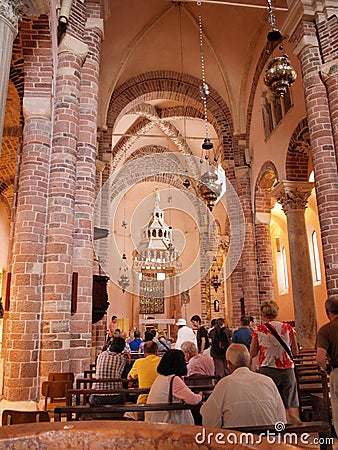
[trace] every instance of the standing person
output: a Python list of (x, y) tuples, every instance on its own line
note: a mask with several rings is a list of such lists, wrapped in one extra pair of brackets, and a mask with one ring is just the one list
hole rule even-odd
[[(107, 350), (99, 354), (96, 363), (96, 378), (121, 378), (125, 366), (128, 361), (127, 355), (123, 354), (125, 346), (125, 339), (118, 337), (112, 340)], [(89, 399), (89, 403), (94, 406), (98, 405), (124, 403), (126, 397), (122, 394), (92, 394)], [(93, 384), (93, 389), (122, 389), (122, 383), (118, 382), (102, 383), (98, 382)]]
[(195, 335), (193, 331), (190, 327), (187, 326), (186, 321), (185, 319), (181, 318), (180, 317), (176, 323), (176, 326), (178, 326), (178, 331), (177, 338), (175, 346), (175, 349), (180, 350), (181, 348), (181, 344), (185, 341), (192, 341), (197, 347), (197, 340)]
[(209, 333), (209, 337), (211, 341), (211, 357), (213, 358), (215, 367), (215, 375), (220, 377), (224, 377), (228, 373), (226, 364), (225, 355), (226, 351), (230, 344), (230, 340), (228, 336), (228, 332), (225, 327), (223, 318), (218, 318), (214, 327)]
[[(164, 354), (157, 368), (159, 375), (153, 383), (148, 395), (147, 404), (156, 403), (177, 403), (183, 401), (188, 404), (195, 405), (201, 402), (203, 398), (203, 393), (193, 393), (181, 378), (187, 374), (186, 362), (182, 351), (174, 349), (169, 351)], [(172, 423), (194, 425), (194, 420), (190, 410), (172, 411), (145, 412), (145, 422), (155, 422)]]
[[(318, 364), (325, 370), (331, 371), (330, 376), (330, 388), (333, 423), (337, 437), (338, 435), (338, 295), (332, 295), (325, 301), (325, 307), (329, 322), (319, 329), (317, 337), (317, 352), (316, 359)], [(327, 356), (329, 360), (329, 365), (326, 360)]]
[(297, 385), (294, 370), (294, 365), (292, 355), (298, 355), (298, 348), (294, 329), (288, 324), (275, 320), (278, 315), (279, 308), (276, 302), (272, 301), (267, 301), (262, 304), (261, 309), (262, 316), (265, 323), (258, 325), (256, 330), (252, 335), (252, 342), (250, 352), (252, 358), (259, 354), (259, 372), (271, 377), (274, 381), (281, 395), (287, 414), (288, 421), (294, 423), (300, 422), (298, 409), (299, 405), (297, 391)]
[(198, 351), (202, 353), (210, 346), (208, 338), (208, 333), (204, 326), (201, 325), (201, 320), (200, 316), (196, 315), (193, 315), (190, 320), (194, 327), (197, 328), (197, 336), (196, 334)]
[(245, 344), (249, 351), (250, 349), (252, 337), (252, 331), (249, 326), (250, 322), (250, 318), (246, 316), (242, 316), (241, 319), (241, 327), (240, 327), (236, 330), (234, 332), (232, 336), (232, 342), (235, 343)]
[(111, 321), (109, 325), (108, 332), (108, 341), (112, 339), (115, 331), (117, 330), (118, 323), (118, 319), (116, 315), (113, 315), (111, 319)]
[(275, 384), (270, 377), (253, 372), (249, 369), (250, 361), (250, 355), (247, 347), (242, 344), (231, 344), (226, 352), (226, 358), (230, 374), (218, 382), (209, 398), (202, 406), (200, 412), (203, 418), (202, 422), (204, 426), (220, 428), (227, 428), (243, 426), (264, 425), (270, 425), (280, 422), (285, 423), (286, 419), (285, 409), (281, 397)]

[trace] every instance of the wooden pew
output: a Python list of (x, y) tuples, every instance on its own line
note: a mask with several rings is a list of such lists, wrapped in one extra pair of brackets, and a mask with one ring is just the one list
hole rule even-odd
[(311, 368), (307, 368), (305, 364), (300, 366), (296, 365), (295, 368), (295, 373), (297, 382), (297, 386), (300, 408), (300, 415), (302, 420), (313, 420), (315, 412), (312, 406), (311, 395), (317, 393), (322, 394), (325, 399), (325, 404), (327, 408), (329, 404), (329, 388), (327, 375), (317, 364), (311, 365)]
[(66, 406), (72, 406), (75, 402), (75, 405), (87, 405), (89, 401), (90, 394), (104, 394), (108, 395), (119, 394), (125, 394), (127, 397), (134, 396), (136, 397), (141, 394), (145, 394), (149, 393), (150, 389), (148, 388), (131, 388), (125, 389), (123, 388), (119, 389), (113, 388), (99, 389), (88, 388), (84, 389), (68, 389), (66, 393)]
[(191, 409), (201, 406), (199, 405), (191, 405), (180, 403), (160, 403), (139, 405), (131, 403), (126, 403), (124, 404), (96, 406), (80, 405), (68, 406), (62, 406), (54, 408), (54, 413), (55, 421), (61, 421), (62, 417), (66, 416), (68, 420), (80, 420), (84, 418), (92, 419), (97, 414), (103, 415), (107, 418), (117, 418), (115, 413), (119, 413), (119, 421), (125, 412), (133, 412), (142, 413), (152, 411), (160, 411), (183, 410)]
[(75, 382), (76, 386), (76, 389), (84, 389), (88, 387), (90, 387), (95, 383), (113, 383), (111, 382), (118, 383), (116, 382), (122, 383), (135, 384), (137, 381), (137, 379), (133, 380), (130, 380), (126, 378), (103, 378), (99, 379), (93, 378), (77, 378)]
[[(334, 439), (331, 434), (331, 427), (329, 423), (321, 421), (314, 422), (303, 422), (299, 424), (285, 424), (285, 427), (279, 431), (276, 430), (274, 425), (236, 427), (232, 427), (232, 429), (243, 433), (262, 434), (262, 436), (267, 437), (267, 431), (274, 434), (269, 436), (276, 436), (276, 446), (278, 443), (278, 434), (283, 435), (289, 434), (284, 438), (287, 439), (291, 439), (290, 434), (293, 433), (298, 436), (304, 435), (304, 433), (314, 433), (318, 434), (319, 444), (321, 450), (332, 450)], [(295, 445), (295, 440), (292, 441), (288, 440), (285, 441), (281, 440), (281, 442), (286, 444), (289, 443)], [(312, 444), (312, 440), (310, 437), (307, 443)], [(305, 444), (299, 441), (298, 444)]]

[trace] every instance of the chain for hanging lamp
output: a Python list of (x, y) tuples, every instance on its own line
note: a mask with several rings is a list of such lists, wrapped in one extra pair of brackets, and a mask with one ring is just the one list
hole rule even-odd
[[(201, 177), (201, 183), (199, 187), (199, 190), (210, 211), (212, 211), (216, 201), (221, 192), (222, 188), (220, 184), (217, 183), (218, 177), (215, 171), (215, 167), (210, 162), (210, 152), (213, 148), (213, 145), (209, 137), (209, 127), (207, 105), (207, 98), (210, 93), (209, 85), (206, 82), (203, 37), (202, 18), (200, 12), (198, 16), (199, 30), (199, 36), (200, 52), (201, 66), (202, 84), (200, 87), (200, 93), (203, 105), (204, 120), (205, 126), (205, 138), (202, 147), (204, 154), (204, 158), (207, 164), (207, 170)], [(200, 6), (202, 2), (198, 2), (197, 5)], [(204, 163), (202, 159), (200, 163)]]
[(126, 289), (130, 284), (129, 275), (129, 271), (128, 266), (126, 260), (126, 231), (127, 227), (126, 216), (126, 193), (124, 193), (123, 202), (123, 220), (121, 225), (123, 229), (123, 253), (119, 269), (119, 273), (118, 284), (119, 284), (121, 288), (123, 293), (124, 293)]

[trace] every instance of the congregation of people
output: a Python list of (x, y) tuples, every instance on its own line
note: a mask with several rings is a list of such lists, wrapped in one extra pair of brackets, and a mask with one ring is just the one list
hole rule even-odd
[[(175, 343), (164, 334), (154, 329), (147, 329), (142, 338), (139, 330), (134, 330), (129, 337), (117, 327), (117, 319), (114, 315), (107, 334), (107, 344), (96, 360), (96, 378), (115, 378), (126, 377), (132, 381), (137, 380), (139, 388), (149, 388), (149, 394), (140, 394), (136, 404), (171, 403), (183, 402), (192, 405), (201, 405), (199, 410), (200, 424), (220, 428), (262, 425), (272, 425), (278, 422), (287, 423), (300, 423), (299, 404), (293, 358), (299, 351), (294, 327), (278, 320), (279, 307), (275, 301), (266, 301), (261, 307), (262, 322), (256, 324), (252, 316), (241, 316), (241, 325), (234, 331), (227, 327), (223, 318), (214, 319), (209, 330), (203, 324), (198, 314), (191, 317), (189, 326), (184, 318), (177, 319), (177, 338)], [(338, 431), (338, 296), (330, 296), (325, 305), (329, 322), (319, 329), (317, 340), (317, 363), (330, 374), (330, 384), (333, 422), (336, 432)], [(196, 424), (196, 417), (188, 410), (146, 412), (142, 419), (135, 414), (128, 417), (149, 422)], [(185, 377), (213, 377), (220, 379), (209, 393), (195, 392), (185, 383)], [(92, 394), (89, 401), (93, 405), (122, 403), (126, 400), (123, 394)], [(120, 382), (104, 384), (96, 383), (97, 389), (122, 387)], [(131, 362), (131, 354), (138, 354), (137, 358)]]

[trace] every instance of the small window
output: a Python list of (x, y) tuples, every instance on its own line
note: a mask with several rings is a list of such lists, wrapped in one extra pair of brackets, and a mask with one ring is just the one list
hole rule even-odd
[(314, 266), (315, 278), (316, 282), (321, 282), (321, 278), (320, 261), (318, 245), (316, 230), (312, 234), (312, 245), (314, 261)]
[(282, 120), (292, 106), (292, 101), (290, 89), (288, 89), (284, 97), (279, 97), (275, 95), (270, 91), (262, 93), (261, 101), (261, 105), (263, 118), (263, 122), (266, 140)]
[(286, 249), (281, 241), (279, 236), (277, 236), (275, 241), (276, 245), (276, 266), (277, 276), (278, 292), (281, 294), (288, 292), (289, 287), (288, 282), (288, 271), (287, 264)]

